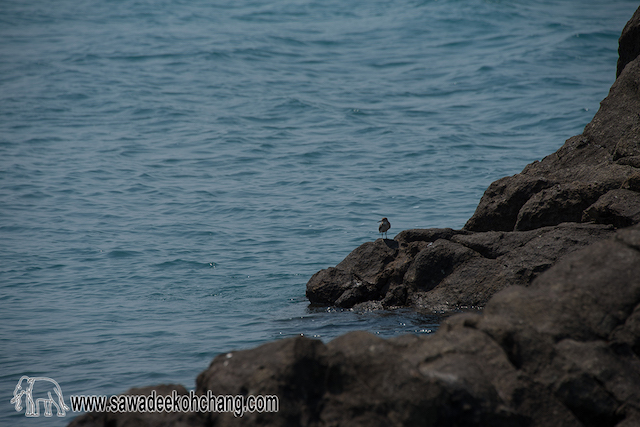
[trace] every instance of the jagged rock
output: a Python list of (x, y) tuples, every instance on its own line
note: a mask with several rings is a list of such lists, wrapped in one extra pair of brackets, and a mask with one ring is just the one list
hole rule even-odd
[(590, 221), (598, 223), (608, 223), (620, 228), (629, 226), (640, 221), (640, 193), (624, 189), (610, 190), (602, 196), (592, 205), (583, 212), (583, 221)]
[(379, 302), (377, 308), (409, 306), (422, 310), (445, 310), (484, 305), (494, 293), (510, 285), (526, 285), (561, 258), (578, 249), (610, 236), (614, 233), (614, 227), (606, 225), (566, 223), (556, 226), (527, 231), (474, 233), (449, 229), (411, 230), (402, 231), (393, 241), (380, 239), (374, 242), (367, 242), (355, 250), (337, 266), (317, 272), (307, 283), (307, 296), (312, 303), (349, 308), (365, 302)]
[[(638, 139), (640, 76), (640, 7), (620, 37), (619, 78), (584, 134), (568, 140), (558, 152), (526, 167), (522, 173), (492, 183), (464, 230), (439, 229), (403, 231), (393, 241), (380, 239), (360, 247), (337, 266), (315, 274), (306, 290), (313, 302), (350, 305), (362, 298), (374, 298), (381, 306), (406, 305), (433, 307), (451, 301), (461, 305), (486, 300), (496, 291), (482, 312), (450, 316), (435, 334), (427, 336), (408, 335), (385, 340), (365, 332), (352, 332), (327, 343), (302, 337), (283, 339), (252, 349), (219, 355), (196, 380), (196, 393), (222, 395), (278, 395), (279, 413), (250, 413), (240, 417), (224, 413), (178, 414), (84, 414), (70, 423), (72, 427), (273, 425), (278, 426), (428, 426), (457, 425), (528, 426), (605, 426), (628, 427), (640, 425), (640, 227), (636, 211), (640, 186)], [(173, 385), (131, 390), (131, 394), (187, 392), (182, 386)], [(562, 223), (579, 215), (581, 221), (602, 222), (609, 225)], [(613, 227), (630, 221), (637, 225), (614, 232)], [(554, 225), (525, 231), (550, 222)]]
[(320, 271), (312, 276), (307, 285), (307, 296), (312, 303), (322, 303), (328, 300), (340, 307), (349, 307), (364, 300), (375, 300), (380, 299), (382, 290), (390, 273), (386, 268), (397, 256), (399, 252), (399, 246), (398, 242), (386, 239), (379, 239), (374, 242), (368, 242), (360, 246), (335, 267)]
[[(209, 412), (191, 419), (189, 424), (178, 418), (172, 423), (165, 423), (170, 417), (155, 422), (152, 414), (120, 414), (109, 418), (90, 413), (75, 420), (73, 426), (121, 426), (135, 418), (137, 425), (239, 426), (243, 425), (296, 426), (431, 426), (454, 425), (532, 426), (633, 426), (640, 421), (640, 225), (617, 231), (614, 237), (596, 243), (571, 254), (538, 277), (529, 287), (512, 286), (494, 295), (482, 314), (462, 314), (449, 317), (435, 334), (426, 336), (408, 335), (385, 340), (367, 332), (352, 332), (327, 343), (303, 337), (289, 338), (265, 344), (256, 348), (219, 355), (196, 380), (196, 392), (200, 395), (278, 395), (280, 411), (273, 413), (246, 413), (241, 418), (228, 413)], [(501, 256), (500, 244), (493, 244), (493, 255)], [(497, 242), (498, 234), (478, 237)], [(456, 235), (473, 241), (476, 235)]]
[[(593, 120), (586, 126), (583, 134), (571, 138), (555, 153), (529, 165), (519, 174), (501, 179), (491, 184), (483, 196), (475, 213), (462, 230), (442, 229), (403, 231), (392, 241), (383, 239), (360, 246), (334, 269), (319, 271), (307, 283), (307, 296), (311, 303), (349, 308), (365, 302), (375, 302), (379, 308), (405, 305), (423, 309), (445, 310), (465, 305), (482, 305), (496, 292), (510, 285), (525, 285), (568, 253), (606, 237), (614, 230), (578, 226), (577, 223), (594, 223), (622, 227), (640, 222), (640, 171), (636, 167), (640, 160), (640, 56), (627, 62)], [(517, 246), (498, 257), (489, 256), (492, 250), (481, 245), (498, 235), (477, 236), (481, 233), (511, 232), (514, 237), (499, 236), (505, 242), (515, 239)], [(640, 17), (637, 11), (621, 38), (621, 43), (630, 43), (640, 25)], [(530, 245), (528, 235), (517, 233), (537, 230), (549, 240)], [(550, 233), (548, 227), (558, 227), (556, 234)], [(571, 229), (559, 224), (575, 223)]]
[(465, 226), (466, 229), (474, 231), (510, 231), (514, 230), (519, 212), (523, 205), (534, 195), (545, 189), (554, 186), (556, 182), (545, 178), (531, 177), (524, 175), (515, 175), (510, 177), (504, 177), (490, 184), (480, 201), (475, 213)]
[(565, 221), (581, 222), (583, 211), (597, 200), (606, 189), (602, 184), (571, 182), (572, 183), (559, 184), (541, 191), (532, 196), (520, 209), (515, 226), (515, 230), (531, 230), (546, 226), (555, 225)]
[(619, 58), (617, 64), (616, 78), (619, 76), (626, 65), (640, 55), (640, 10), (639, 8), (625, 26), (619, 39), (619, 49), (618, 47)]
[[(252, 378), (273, 378), (273, 368), (264, 368), (270, 348), (287, 349), (310, 346), (310, 340), (298, 338), (270, 344), (245, 353), (242, 360), (259, 360), (259, 363), (222, 366), (225, 359), (220, 356), (209, 369), (208, 384), (222, 392), (238, 392), (244, 386), (247, 390), (279, 393), (293, 397), (280, 405), (295, 408), (297, 415), (286, 419), (288, 423), (303, 425), (475, 425), (604, 426), (625, 422), (629, 425), (640, 420), (640, 354), (639, 350), (640, 298), (640, 227), (618, 231), (614, 238), (604, 240), (572, 254), (538, 277), (530, 287), (514, 286), (499, 293), (491, 300), (482, 314), (465, 314), (449, 318), (435, 335), (426, 337), (408, 336), (385, 340), (363, 332), (347, 334), (323, 346), (317, 341), (312, 352), (300, 351), (297, 356), (289, 349), (288, 366), (277, 369), (286, 373), (275, 388), (257, 386)], [(493, 241), (493, 255), (501, 256), (496, 232), (494, 236), (458, 235), (460, 239)], [(294, 383), (303, 390), (283, 389), (303, 366), (302, 380)], [(237, 376), (250, 379), (227, 389), (219, 383)], [(235, 425), (233, 417), (225, 416), (228, 422), (221, 425)], [(313, 359), (301, 363), (302, 354)], [(257, 375), (265, 369), (269, 370), (267, 375)], [(219, 373), (229, 369), (233, 375)]]
[[(640, 58), (636, 58), (627, 62), (593, 120), (586, 126), (583, 134), (570, 138), (557, 152), (529, 165), (519, 174), (499, 180), (491, 184), (483, 196), (474, 214), (465, 226), (464, 230), (475, 231), (501, 230), (505, 231), (530, 229), (567, 222), (581, 222), (582, 212), (607, 192), (620, 188), (632, 175), (637, 174), (640, 164)], [(629, 40), (640, 32), (640, 15), (638, 11), (626, 29), (626, 34), (620, 39)], [(620, 48), (628, 52), (629, 47)]]

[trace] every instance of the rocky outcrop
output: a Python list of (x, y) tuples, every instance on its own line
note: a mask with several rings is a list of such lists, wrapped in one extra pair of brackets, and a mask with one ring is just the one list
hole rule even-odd
[(193, 415), (188, 420), (183, 416), (169, 414), (162, 418), (155, 414), (92, 414), (81, 417), (73, 423), (72, 427), (143, 425), (190, 426), (232, 426), (249, 425), (290, 426), (433, 426), (456, 425), (527, 426), (632, 426), (640, 424), (640, 225), (619, 231), (615, 235), (571, 254), (535, 279), (529, 287), (513, 286), (498, 293), (488, 303), (482, 314), (463, 314), (450, 317), (435, 334), (427, 336), (407, 335), (386, 340), (365, 332), (352, 332), (327, 343), (303, 337), (283, 339), (252, 349), (219, 355), (197, 379), (197, 395), (278, 395), (280, 410), (275, 413), (246, 413), (242, 417), (214, 412)]
[[(501, 179), (491, 184), (483, 196), (476, 211), (464, 228), (471, 231), (505, 230), (526, 230), (567, 222), (588, 222), (592, 219), (590, 215), (584, 215), (585, 211), (600, 209), (613, 198), (608, 192), (626, 188), (636, 193), (619, 194), (616, 203), (636, 203), (640, 173), (640, 66), (638, 59), (640, 51), (640, 8), (625, 27), (619, 41), (619, 57), (617, 71), (617, 79), (593, 120), (586, 126), (583, 134), (570, 138), (557, 152), (529, 165), (519, 174)], [(639, 222), (634, 210), (621, 221), (626, 224)]]
[(336, 266), (316, 273), (308, 282), (306, 294), (311, 303), (349, 308), (360, 305), (369, 308), (386, 308), (404, 306), (430, 310), (448, 310), (466, 306), (482, 306), (498, 291), (510, 285), (527, 285), (541, 273), (574, 251), (608, 237), (615, 229), (640, 223), (640, 57), (640, 8), (626, 26), (620, 39), (619, 76), (594, 118), (586, 127), (583, 134), (570, 138), (557, 152), (526, 166), (521, 173), (500, 179), (489, 186), (474, 213), (462, 230), (440, 229), (403, 231), (392, 240), (380, 240), (363, 244)]
[[(279, 412), (246, 413), (241, 417), (226, 413), (90, 413), (77, 418), (69, 425), (74, 427), (294, 425), (301, 426), (420, 426), (465, 425), (518, 426), (640, 426), (640, 107), (639, 8), (620, 38), (619, 77), (593, 120), (582, 135), (570, 138), (558, 152), (526, 167), (522, 173), (496, 181), (486, 191), (476, 212), (463, 229), (404, 230), (393, 240), (381, 239), (363, 244), (337, 266), (316, 273), (306, 287), (311, 302), (349, 307), (359, 304), (381, 307), (404, 305), (440, 310), (453, 305), (485, 305), (483, 312), (450, 316), (435, 334), (427, 336), (408, 335), (385, 340), (365, 332), (348, 333), (328, 343), (302, 337), (283, 339), (252, 349), (218, 355), (196, 381), (196, 395), (238, 396), (275, 395), (279, 397)], [(132, 390), (128, 394), (151, 394), (188, 393), (182, 386), (166, 385)]]
[(306, 294), (311, 303), (349, 308), (367, 301), (366, 308), (390, 308), (400, 306), (411, 306), (417, 309), (446, 311), (463, 306), (472, 307), (484, 305), (494, 293), (510, 285), (526, 285), (556, 262), (576, 250), (613, 235), (615, 229), (609, 225), (565, 223), (554, 227), (544, 227), (536, 230), (508, 232), (499, 231), (476, 233), (463, 230), (437, 229), (403, 231), (393, 240), (380, 239), (361, 245), (335, 267), (319, 271), (308, 281)]
[[(640, 62), (637, 57), (640, 44), (640, 12), (636, 12), (625, 28), (620, 40), (619, 76), (594, 118), (586, 127), (583, 134), (570, 138), (557, 152), (529, 165), (519, 174), (501, 179), (491, 184), (483, 196), (476, 211), (463, 229), (471, 231), (495, 231), (528, 230), (561, 223), (590, 221), (591, 217), (583, 213), (611, 201), (609, 193), (626, 187), (630, 192), (618, 195), (618, 203), (635, 203), (639, 189), (637, 183), (640, 175)], [(626, 223), (637, 223), (637, 218), (633, 212), (622, 221)]]
[(640, 55), (640, 10), (637, 10), (623, 29), (619, 42), (619, 50), (618, 48), (619, 58), (617, 64), (616, 78), (619, 77), (622, 71), (626, 66), (630, 62)]
[[(626, 187), (630, 190), (629, 197), (632, 204), (639, 190), (636, 185), (640, 172), (640, 63), (637, 58), (627, 65), (611, 89), (609, 96), (601, 103), (601, 107), (591, 123), (587, 125), (583, 134), (569, 139), (557, 152), (525, 167), (522, 173), (501, 179), (491, 184), (483, 196), (476, 211), (464, 227), (467, 231), (498, 231), (529, 230), (561, 223), (589, 221), (590, 217), (583, 214), (595, 204), (603, 205), (602, 197), (608, 198), (607, 193)], [(624, 221), (631, 223), (638, 220), (633, 215)]]

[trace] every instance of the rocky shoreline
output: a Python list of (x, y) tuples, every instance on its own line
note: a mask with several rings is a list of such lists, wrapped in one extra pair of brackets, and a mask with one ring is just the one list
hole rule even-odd
[(533, 279), (572, 252), (613, 235), (616, 231), (612, 225), (564, 223), (529, 231), (492, 231), (475, 233), (466, 230), (436, 229), (402, 231), (392, 240), (381, 239), (361, 245), (336, 266), (316, 273), (308, 282), (306, 295), (312, 303), (347, 308), (368, 309), (393, 308), (407, 306), (420, 310), (443, 312), (469, 307), (482, 307), (497, 292), (511, 285), (529, 285)]
[[(361, 426), (417, 425), (568, 426), (640, 426), (640, 56), (640, 7), (625, 27), (620, 38), (616, 80), (597, 114), (582, 134), (569, 139), (557, 152), (527, 166), (521, 173), (491, 183), (477, 209), (463, 229), (405, 230), (392, 239), (381, 239), (361, 245), (335, 267), (317, 272), (307, 283), (307, 296), (312, 303), (345, 307), (387, 308), (409, 306), (419, 310), (449, 310), (465, 306), (484, 306), (483, 312), (449, 316), (437, 333), (427, 336), (408, 335), (385, 340), (365, 332), (352, 332), (327, 343), (303, 337), (283, 339), (252, 349), (219, 355), (196, 380), (196, 393), (222, 395), (278, 395), (281, 407), (277, 413), (248, 413), (242, 417), (218, 413), (88, 413), (73, 420), (69, 426), (234, 426), (238, 425)], [(129, 390), (130, 394), (188, 394), (184, 387), (174, 384)]]
[(462, 306), (483, 306), (498, 291), (512, 285), (528, 285), (540, 274), (576, 250), (612, 236), (616, 228), (627, 227), (640, 222), (640, 91), (638, 84), (640, 65), (635, 59), (640, 48), (639, 17), (637, 12), (626, 26), (620, 39), (617, 79), (593, 120), (586, 126), (583, 134), (570, 138), (557, 152), (526, 166), (521, 173), (495, 181), (485, 192), (474, 214), (462, 230), (436, 229), (402, 231), (392, 240), (379, 240), (361, 245), (336, 266), (317, 273), (308, 281), (306, 295), (313, 304), (343, 307), (380, 308), (408, 306), (421, 310), (447, 311)]

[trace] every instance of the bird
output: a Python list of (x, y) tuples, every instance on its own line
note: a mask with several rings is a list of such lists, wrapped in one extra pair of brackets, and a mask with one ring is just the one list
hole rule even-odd
[(380, 224), (379, 229), (378, 229), (381, 234), (381, 238), (382, 237), (382, 233), (384, 233), (386, 238), (386, 234), (389, 229), (390, 229), (391, 225), (387, 218), (385, 217), (378, 221)]

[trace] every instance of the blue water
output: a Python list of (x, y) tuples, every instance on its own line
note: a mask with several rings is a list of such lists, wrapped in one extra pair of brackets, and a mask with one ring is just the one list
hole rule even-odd
[(440, 318), (408, 311), (362, 312), (309, 307), (304, 295), (306, 282), (315, 271), (337, 264), (358, 245), (377, 238), (377, 220), (389, 216), (392, 234), (413, 227), (463, 227), (489, 183), (553, 152), (590, 121), (615, 78), (618, 36), (638, 4), (627, 0), (496, 1), (480, 0), (231, 1), (3, 0), (0, 5), (0, 425), (65, 425), (73, 417), (28, 419), (8, 402), (21, 375), (52, 377), (66, 394), (116, 394), (134, 386), (176, 382), (192, 388), (196, 377), (218, 353), (301, 334), (326, 340), (360, 328), (386, 337), (406, 333), (427, 334), (436, 330)]

